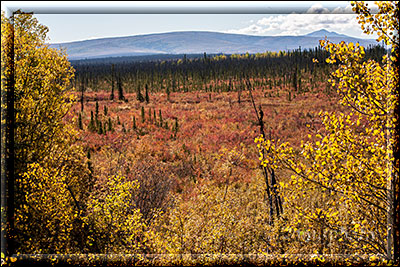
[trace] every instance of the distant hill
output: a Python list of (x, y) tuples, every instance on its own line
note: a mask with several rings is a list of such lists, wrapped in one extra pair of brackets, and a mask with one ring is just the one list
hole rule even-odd
[(302, 49), (313, 48), (319, 45), (319, 40), (328, 37), (330, 41), (336, 43), (341, 41), (359, 43), (364, 46), (373, 45), (377, 44), (375, 40), (371, 39), (360, 39), (324, 30), (320, 30), (301, 36), (259, 36), (236, 34), (200, 31), (194, 31), (172, 32), (156, 34), (139, 35), (124, 37), (103, 38), (57, 44), (50, 44), (50, 47), (58, 48), (62, 47), (66, 49), (68, 55), (71, 60), (90, 58), (97, 58), (146, 55), (167, 54), (197, 54), (202, 53), (215, 54), (222, 53), (226, 54), (241, 53), (255, 53), (269, 51), (292, 50), (301, 47)]
[(315, 31), (305, 35), (305, 36), (310, 37), (315, 37), (324, 38), (326, 35), (328, 38), (332, 37), (349, 38), (353, 38), (343, 34), (339, 34), (335, 32), (331, 31), (331, 32), (324, 29), (320, 29), (322, 30)]

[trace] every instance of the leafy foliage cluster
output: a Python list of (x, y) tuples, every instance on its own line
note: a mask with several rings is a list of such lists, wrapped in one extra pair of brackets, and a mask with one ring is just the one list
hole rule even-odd
[[(398, 103), (395, 87), (398, 77), (394, 55), (384, 55), (380, 63), (372, 59), (364, 60), (365, 49), (357, 44), (334, 44), (322, 39), (321, 44), (331, 55), (325, 62), (338, 65), (329, 82), (337, 89), (341, 104), (350, 107), (352, 111), (347, 114), (340, 112), (321, 112), (320, 116), (324, 127), (315, 134), (316, 140), (303, 142), (300, 148), (292, 147), (289, 143), (268, 139), (262, 136), (256, 140), (260, 149), (262, 164), (285, 170), (292, 174), (290, 179), (280, 183), (288, 208), (294, 214), (286, 224), (286, 232), (313, 230), (320, 233), (314, 244), (318, 253), (371, 253), (385, 255), (386, 259), (392, 259), (396, 249), (393, 245), (396, 213), (395, 184), (398, 184), (399, 170), (393, 155), (396, 134), (395, 129), (396, 118), (394, 114), (395, 107)], [(359, 13), (359, 20), (366, 33), (379, 32), (379, 40), (383, 40), (388, 45), (392, 45), (393, 53), (398, 49), (398, 37), (392, 32), (399, 27), (395, 15), (395, 3), (378, 2), (379, 13), (372, 16), (364, 3), (353, 3), (354, 10)]]

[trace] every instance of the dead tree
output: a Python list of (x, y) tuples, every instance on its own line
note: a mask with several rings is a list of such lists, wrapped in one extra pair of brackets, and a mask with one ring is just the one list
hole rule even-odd
[[(266, 191), (268, 199), (269, 204), (270, 224), (271, 226), (273, 223), (275, 213), (278, 218), (282, 213), (283, 211), (281, 199), (279, 193), (277, 189), (277, 182), (274, 169), (269, 166), (265, 166), (261, 165), (261, 166), (265, 180), (266, 186)], [(258, 122), (260, 133), (264, 139), (266, 138), (265, 129), (263, 119), (264, 114), (261, 105), (257, 109), (252, 93), (252, 86), (249, 80), (246, 83), (249, 94)], [(261, 152), (264, 155), (269, 152), (263, 148)], [(270, 140), (271, 138), (271, 131), (270, 133)], [(268, 180), (270, 176), (270, 181)]]

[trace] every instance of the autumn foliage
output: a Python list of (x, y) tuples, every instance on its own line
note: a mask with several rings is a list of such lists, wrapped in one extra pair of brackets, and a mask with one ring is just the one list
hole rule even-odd
[[(329, 81), (337, 90), (341, 104), (350, 107), (350, 112), (319, 112), (324, 127), (315, 133), (316, 140), (305, 140), (299, 148), (293, 147), (287, 142), (278, 142), (261, 137), (256, 139), (260, 147), (269, 152), (262, 154), (261, 163), (286, 171), (290, 178), (282, 182), (280, 191), (284, 194), (288, 209), (293, 214), (288, 222), (285, 231), (294, 232), (312, 228), (317, 234), (312, 247), (319, 253), (355, 253), (384, 255), (387, 260), (392, 259), (394, 253), (393, 238), (395, 212), (394, 201), (394, 186), (398, 181), (399, 171), (396, 167), (393, 152), (395, 120), (394, 109), (398, 100), (395, 93), (396, 69), (394, 65), (395, 56), (384, 55), (381, 64), (372, 59), (364, 60), (364, 48), (356, 44), (333, 44), (323, 39), (320, 44), (332, 55), (325, 61), (338, 64)], [(360, 22), (367, 33), (371, 31), (370, 27), (365, 28), (365, 24), (372, 24), (372, 29), (380, 34), (378, 40), (383, 40), (395, 50), (398, 46), (398, 37), (393, 31), (399, 27), (394, 16), (395, 5), (381, 2), (377, 5), (384, 14), (370, 15), (364, 3), (354, 3), (354, 10), (359, 13)], [(300, 241), (298, 249), (305, 248)]]

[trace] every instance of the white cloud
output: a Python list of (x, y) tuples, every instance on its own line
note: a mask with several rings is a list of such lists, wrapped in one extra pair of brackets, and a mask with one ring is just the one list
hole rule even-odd
[[(361, 36), (361, 29), (356, 19), (356, 15), (353, 13), (350, 5), (343, 7), (338, 7), (331, 11), (327, 8), (323, 7), (319, 2), (310, 7), (305, 14), (298, 14), (294, 13), (286, 15), (275, 15), (263, 18), (243, 28), (230, 30), (227, 32), (234, 33), (257, 35), (301, 35), (322, 29), (352, 35)], [(350, 31), (353, 34), (349, 34)]]
[(344, 8), (342, 7), (338, 7), (333, 10), (332, 13), (337, 14), (352, 14), (354, 13), (351, 6), (349, 5)]
[(228, 33), (246, 34), (255, 35), (260, 35), (261, 32), (263, 32), (263, 30), (261, 26), (254, 24), (253, 24), (249, 26), (241, 29), (233, 30), (229, 30)]
[(325, 14), (330, 13), (329, 9), (323, 7), (320, 3), (318, 3), (314, 4), (310, 9), (308, 9), (306, 13), (311, 14)]

